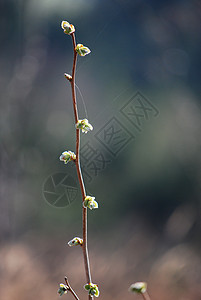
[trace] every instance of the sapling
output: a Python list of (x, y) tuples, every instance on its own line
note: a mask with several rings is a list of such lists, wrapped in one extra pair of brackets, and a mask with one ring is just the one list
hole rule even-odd
[[(77, 56), (84, 56), (88, 55), (91, 51), (90, 49), (82, 44), (77, 44), (75, 36), (75, 26), (66, 21), (62, 21), (61, 26), (65, 34), (70, 36), (72, 38), (73, 50), (74, 57), (73, 58), (72, 75), (65, 73), (64, 75), (66, 79), (67, 79), (71, 86), (73, 107), (75, 124), (76, 138), (76, 149), (75, 153), (66, 149), (60, 156), (59, 159), (66, 164), (69, 162), (73, 161), (75, 164), (80, 187), (82, 196), (82, 238), (78, 237), (75, 237), (67, 243), (70, 247), (75, 246), (80, 246), (82, 249), (85, 269), (86, 279), (87, 283), (84, 285), (84, 289), (88, 292), (88, 299), (92, 300), (94, 296), (97, 297), (99, 296), (100, 292), (97, 284), (93, 283), (91, 275), (89, 259), (88, 251), (87, 238), (87, 213), (88, 209), (93, 210), (98, 208), (98, 203), (95, 199), (95, 197), (87, 195), (86, 192), (80, 164), (80, 132), (85, 133), (85, 134), (93, 130), (93, 126), (89, 123), (88, 119), (79, 119), (75, 87), (75, 76), (76, 70)], [(75, 299), (79, 300), (77, 295), (70, 285), (66, 276), (65, 279), (65, 284), (61, 282), (58, 292), (60, 296), (67, 294), (67, 291), (71, 293)], [(146, 291), (146, 283), (137, 283), (130, 286), (130, 291), (139, 293), (143, 296), (145, 300), (149, 300), (150, 299)]]

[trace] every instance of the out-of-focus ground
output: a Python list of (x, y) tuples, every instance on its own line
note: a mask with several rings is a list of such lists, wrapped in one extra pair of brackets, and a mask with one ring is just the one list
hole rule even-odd
[[(39, 0), (1, 0), (0, 5), (0, 148), (0, 300), (53, 300), (58, 299), (57, 290), (65, 275), (82, 300), (87, 298), (83, 287), (85, 280), (81, 248), (68, 248), (67, 242), (75, 236), (81, 236), (81, 198), (75, 170), (70, 164), (65, 165), (57, 159), (64, 150), (75, 150), (75, 138), (70, 86), (63, 76), (64, 72), (70, 73), (72, 65), (72, 45), (70, 37), (64, 34), (59, 25), (63, 19), (75, 24), (77, 41), (89, 47), (93, 51), (87, 57), (78, 59), (76, 82), (82, 95), (77, 91), (80, 118), (88, 117), (95, 131), (82, 136), (82, 150), (81, 161), (88, 194), (94, 195), (99, 203), (99, 210), (89, 212), (89, 250), (93, 281), (100, 286), (100, 299), (143, 299), (138, 295), (129, 294), (128, 289), (134, 281), (147, 281), (151, 300), (201, 300), (201, 211), (200, 190), (201, 142), (200, 138), (201, 126), (200, 93), (201, 6), (199, 1), (87, 0)], [(72, 295), (63, 295), (67, 300)]]
[[(98, 239), (90, 239), (90, 260), (92, 268), (93, 281), (99, 284), (102, 299), (141, 299), (141, 297), (128, 292), (128, 288), (134, 281), (145, 280), (148, 282), (149, 291), (151, 298), (156, 300), (163, 299), (189, 299), (196, 300), (201, 298), (200, 278), (201, 276), (201, 262), (200, 255), (188, 243), (184, 243), (169, 247), (151, 233), (138, 228), (138, 233), (126, 239), (120, 235), (121, 240), (118, 242), (117, 238), (118, 234), (115, 231), (112, 238), (113, 242), (109, 239), (98, 241)], [(82, 287), (86, 280), (84, 274), (82, 255), (81, 249), (68, 249), (67, 245), (64, 246), (63, 240), (53, 237), (42, 240), (37, 237), (26, 237), (24, 241), (5, 245), (2, 247), (0, 255), (1, 263), (1, 299), (36, 299), (59, 299), (56, 293), (59, 283), (63, 281), (63, 276), (67, 275), (71, 284), (81, 299), (86, 298), (86, 293)], [(73, 298), (70, 294), (64, 297), (69, 298)]]

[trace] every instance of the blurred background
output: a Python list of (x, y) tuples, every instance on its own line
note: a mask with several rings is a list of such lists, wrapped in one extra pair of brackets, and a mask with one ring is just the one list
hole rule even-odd
[[(85, 58), (79, 57), (76, 77), (78, 104), (81, 119), (87, 116), (95, 131), (82, 136), (81, 158), (87, 193), (95, 196), (100, 209), (88, 213), (89, 229), (89, 250), (93, 282), (98, 283), (101, 292), (100, 299), (143, 299), (137, 295), (130, 294), (127, 289), (134, 281), (147, 281), (151, 300), (201, 300), (201, 229), (200, 196), (201, 174), (200, 169), (201, 133), (200, 87), (201, 1), (89, 0), (1, 0), (0, 5), (0, 106), (1, 137), (0, 212), (0, 298), (5, 300), (44, 299), (54, 300), (60, 298), (57, 294), (58, 285), (66, 275), (81, 299), (86, 299), (86, 293), (83, 289), (85, 278), (82, 254), (79, 248), (69, 248), (67, 242), (75, 236), (82, 236), (81, 221), (81, 198), (75, 170), (71, 164), (65, 165), (57, 159), (64, 150), (75, 150), (75, 134), (70, 85), (63, 76), (64, 72), (71, 73), (72, 63), (72, 42), (70, 37), (64, 34), (60, 26), (62, 20), (66, 20), (75, 25), (77, 42), (88, 46), (92, 52)], [(62, 296), (71, 299), (72, 295)]]

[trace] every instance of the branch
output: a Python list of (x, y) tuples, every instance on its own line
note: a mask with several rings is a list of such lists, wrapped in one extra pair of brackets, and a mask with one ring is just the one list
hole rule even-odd
[[(82, 223), (83, 231), (83, 247), (82, 245), (83, 252), (84, 262), (86, 277), (88, 283), (92, 282), (91, 277), (89, 259), (88, 253), (87, 238), (87, 208), (83, 207), (82, 211), (83, 225)], [(73, 64), (72, 71), (72, 78), (70, 82), (71, 84), (72, 94), (75, 122), (76, 125), (78, 121), (78, 113), (76, 97), (75, 86), (75, 75), (77, 58), (76, 45), (75, 35), (73, 32), (71, 35), (73, 44), (74, 54)], [(80, 130), (76, 128), (76, 159), (75, 164), (76, 162), (76, 167), (79, 183), (81, 189), (82, 197), (82, 201), (84, 201), (86, 194), (85, 187), (81, 170), (80, 163)], [(90, 294), (89, 296), (89, 300), (93, 299), (93, 298)]]
[(79, 300), (78, 296), (76, 294), (70, 285), (68, 280), (67, 277), (64, 278), (68, 291), (70, 291), (76, 300)]

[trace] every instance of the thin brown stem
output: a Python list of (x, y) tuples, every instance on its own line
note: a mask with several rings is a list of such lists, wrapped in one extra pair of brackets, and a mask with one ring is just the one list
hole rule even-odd
[(144, 293), (142, 293), (143, 299), (146, 300), (151, 300), (151, 299), (148, 293), (146, 292)]
[(67, 286), (68, 291), (70, 291), (76, 300), (79, 300), (79, 298), (75, 292), (70, 285), (68, 280), (66, 276), (64, 279), (65, 279), (65, 282)]
[[(91, 277), (89, 259), (87, 241), (87, 208), (83, 207), (82, 211), (82, 215), (83, 221), (82, 219), (83, 235), (83, 247), (82, 245), (83, 253), (85, 270), (87, 283), (93, 282), (91, 281)], [(71, 85), (72, 93), (73, 105), (75, 121), (75, 125), (78, 121), (78, 113), (76, 97), (75, 86), (75, 75), (77, 58), (76, 45), (75, 34), (73, 33), (71, 34), (73, 43), (74, 55), (72, 73), (72, 80), (70, 81)], [(76, 128), (76, 159), (75, 164), (76, 162), (76, 167), (79, 183), (81, 190), (82, 196), (82, 200), (83, 202), (86, 196), (86, 192), (84, 182), (80, 165), (80, 130)], [(93, 297), (89, 295), (89, 300), (93, 299)]]
[(76, 45), (75, 34), (73, 33), (71, 34), (73, 43), (74, 56), (73, 60), (72, 75), (72, 80), (70, 81), (71, 83), (72, 93), (73, 105), (75, 120), (75, 124), (77, 124), (78, 120), (78, 114), (76, 98), (75, 85), (75, 75), (76, 67), (77, 57), (77, 53), (75, 49)]

